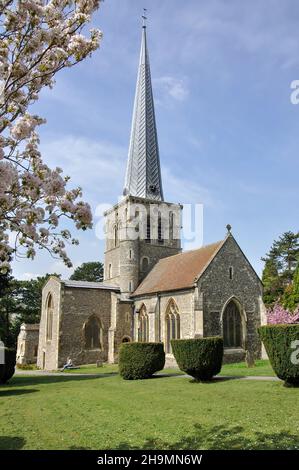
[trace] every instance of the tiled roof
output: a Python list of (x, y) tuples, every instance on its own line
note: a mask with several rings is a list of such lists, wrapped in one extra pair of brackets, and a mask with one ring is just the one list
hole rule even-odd
[(63, 280), (61, 281), (66, 287), (77, 288), (102, 289), (107, 290), (119, 291), (120, 289), (119, 287), (115, 286), (106, 285), (100, 282), (77, 281), (75, 280)]
[(189, 251), (162, 259), (158, 262), (132, 295), (133, 297), (142, 295), (190, 288), (194, 285), (195, 279), (199, 277), (212, 260), (215, 255), (223, 244), (225, 241), (220, 241), (195, 250)]

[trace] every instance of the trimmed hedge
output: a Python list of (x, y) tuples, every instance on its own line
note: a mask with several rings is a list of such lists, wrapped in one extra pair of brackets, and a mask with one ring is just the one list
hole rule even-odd
[[(299, 342), (299, 324), (283, 324), (279, 325), (275, 325), (267, 325), (259, 327), (258, 330), (260, 338), (264, 344), (267, 353), (271, 364), (277, 376), (281, 379), (285, 381), (285, 385), (294, 385), (299, 386), (299, 364), (293, 363), (292, 360), (292, 354), (295, 360), (299, 358), (299, 354), (296, 355), (296, 350), (298, 350)], [(298, 343), (292, 348), (292, 341), (298, 341)]]
[(4, 384), (9, 381), (14, 374), (15, 373), (16, 357), (16, 350), (14, 349), (8, 348), (4, 348), (5, 350), (5, 364), (0, 364), (0, 384)]
[(193, 377), (199, 381), (207, 381), (211, 380), (213, 376), (218, 374), (221, 370), (223, 357), (223, 339), (220, 337), (203, 337), (205, 338), (191, 339), (181, 339), (171, 340), (172, 350), (178, 365), (180, 369)]
[(165, 362), (165, 357), (164, 348), (162, 343), (154, 343), (134, 342), (132, 343), (123, 343), (120, 348), (119, 357), (119, 370), (120, 374), (124, 379), (129, 380), (143, 379), (151, 377), (156, 372), (164, 368)]

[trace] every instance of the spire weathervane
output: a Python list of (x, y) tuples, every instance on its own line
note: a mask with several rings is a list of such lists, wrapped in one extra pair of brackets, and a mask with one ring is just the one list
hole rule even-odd
[(143, 8), (143, 16), (142, 14), (143, 23), (142, 27), (145, 28), (146, 28), (146, 22), (147, 18), (146, 14), (147, 10), (146, 8)]

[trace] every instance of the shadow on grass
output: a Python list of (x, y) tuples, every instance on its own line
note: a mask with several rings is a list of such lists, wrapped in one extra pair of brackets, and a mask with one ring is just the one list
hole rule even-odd
[(58, 383), (69, 382), (75, 381), (78, 382), (82, 381), (98, 379), (107, 378), (107, 375), (99, 375), (97, 376), (93, 375), (87, 376), (83, 376), (79, 374), (75, 376), (68, 376), (67, 374), (63, 374), (60, 376), (48, 376), (44, 375), (44, 376), (40, 375), (24, 376), (18, 375), (13, 377), (10, 381), (8, 385), (11, 386), (23, 386), (42, 385)]
[(185, 435), (182, 439), (175, 442), (166, 442), (161, 439), (156, 439), (150, 438), (146, 439), (142, 445), (135, 447), (128, 443), (122, 441), (114, 450), (186, 450), (195, 449), (222, 450), (299, 450), (299, 436), (288, 431), (282, 431), (278, 433), (269, 433), (255, 432), (253, 437), (249, 437), (245, 435), (246, 429), (239, 426), (231, 427), (222, 426), (205, 427), (195, 423), (193, 432), (188, 435)]
[(196, 380), (196, 379), (189, 376), (190, 378), (189, 382), (191, 383), (198, 384), (205, 384), (209, 385), (210, 384), (214, 384), (223, 382), (228, 381), (239, 379), (244, 379), (244, 377), (242, 376), (218, 376), (214, 377), (210, 380), (204, 381)]
[(156, 373), (150, 377), (149, 378), (149, 379), (166, 378), (175, 377), (179, 377), (184, 375), (184, 373)]
[(0, 397), (15, 396), (32, 393), (40, 391), (37, 389), (17, 389), (7, 388), (3, 390), (0, 390)]
[(1, 436), (0, 436), (0, 450), (18, 450), (22, 449), (26, 442), (24, 438), (22, 437)]
[[(91, 378), (106, 378), (119, 375), (119, 373), (117, 372), (107, 372), (99, 373), (101, 372), (95, 373), (97, 372), (93, 373), (84, 372), (80, 373), (76, 373), (75, 375), (73, 375), (74, 377), (79, 376), (81, 376)], [(68, 376), (73, 373), (71, 372), (65, 372), (60, 375), (62, 376)]]

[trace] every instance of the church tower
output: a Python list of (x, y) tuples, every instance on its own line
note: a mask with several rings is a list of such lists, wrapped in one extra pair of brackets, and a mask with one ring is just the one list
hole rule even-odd
[(141, 47), (136, 88), (129, 149), (125, 183), (122, 200), (112, 208), (105, 213), (105, 234), (106, 238), (104, 284), (120, 286), (122, 297), (127, 298), (133, 292), (159, 259), (179, 253), (181, 249), (180, 234), (182, 205), (164, 202), (154, 104), (146, 31), (145, 17), (143, 17)]

